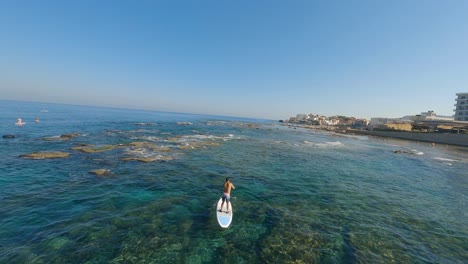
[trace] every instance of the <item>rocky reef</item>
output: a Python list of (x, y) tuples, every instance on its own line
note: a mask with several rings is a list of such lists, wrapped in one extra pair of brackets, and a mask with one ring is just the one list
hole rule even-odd
[(115, 175), (108, 169), (97, 169), (89, 171), (89, 173), (94, 174), (98, 176), (110, 176)]
[(160, 155), (155, 155), (157, 156), (145, 157), (127, 157), (121, 158), (121, 160), (126, 161), (136, 161), (143, 162), (148, 163), (146, 162), (163, 161), (168, 161), (173, 160), (173, 158)]
[(73, 139), (73, 138), (82, 135), (79, 133), (74, 132), (76, 133), (63, 134), (59, 136), (45, 137), (44, 136), (43, 140), (48, 141), (67, 141)]
[[(218, 135), (203, 134), (196, 130), (192, 130), (187, 134), (175, 134), (164, 131), (147, 129), (143, 130), (105, 130), (101, 135), (109, 136), (111, 140), (102, 142), (102, 144), (91, 144), (82, 140), (69, 147), (70, 150), (87, 154), (97, 154), (92, 156), (93, 158), (81, 155), (76, 155), (83, 159), (95, 160), (99, 153), (112, 152), (109, 154), (106, 153), (106, 158), (102, 157), (97, 157), (100, 158), (124, 161), (136, 161), (145, 163), (154, 162), (165, 162), (177, 159), (189, 151), (219, 146), (221, 143), (234, 138), (232, 134)], [(23, 158), (36, 159), (62, 158), (70, 155), (65, 152), (59, 152), (49, 151), (22, 155)], [(46, 141), (68, 141), (80, 136), (84, 139), (96, 136), (76, 132), (57, 136), (45, 137), (39, 139)], [(103, 169), (93, 170), (88, 172), (95, 175), (104, 176), (110, 175), (110, 172)], [(154, 123), (132, 123), (138, 126), (154, 126)], [(178, 122), (179, 126), (193, 125), (193, 123)], [(91, 139), (95, 142), (97, 140)]]
[(123, 144), (120, 146), (128, 147), (143, 148), (150, 149), (154, 151), (165, 152), (170, 152), (172, 149), (168, 147), (158, 146), (157, 144), (149, 142), (132, 142), (127, 144)]
[(35, 152), (27, 154), (24, 154), (20, 156), (21, 158), (34, 159), (50, 159), (65, 158), (69, 156), (69, 153), (57, 151), (58, 152), (51, 152), (45, 151), (47, 152)]
[(81, 146), (76, 146), (71, 148), (71, 150), (81, 151), (82, 152), (89, 153), (93, 153), (109, 151), (119, 147), (118, 145), (101, 145), (97, 146), (84, 144), (79, 145)]

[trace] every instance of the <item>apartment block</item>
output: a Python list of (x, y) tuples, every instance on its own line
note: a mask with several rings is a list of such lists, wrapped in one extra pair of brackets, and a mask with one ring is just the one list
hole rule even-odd
[(457, 121), (468, 121), (468, 93), (456, 93), (457, 97), (455, 107), (455, 113), (454, 120)]

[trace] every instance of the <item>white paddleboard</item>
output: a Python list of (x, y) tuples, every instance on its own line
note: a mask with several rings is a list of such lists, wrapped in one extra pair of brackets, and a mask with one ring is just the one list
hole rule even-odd
[(223, 198), (220, 198), (217, 203), (216, 210), (217, 220), (219, 224), (222, 228), (228, 228), (230, 225), (232, 221), (233, 217), (233, 212), (232, 203), (229, 202), (229, 207), (230, 212), (228, 213), (226, 213), (227, 208), (226, 206), (227, 200), (223, 206), (223, 210), (222, 212), (218, 211), (221, 209), (222, 199)]

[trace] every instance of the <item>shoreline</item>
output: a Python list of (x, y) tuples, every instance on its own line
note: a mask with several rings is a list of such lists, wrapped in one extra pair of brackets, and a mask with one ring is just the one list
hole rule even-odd
[(456, 146), (463, 147), (468, 147), (468, 134), (459, 134), (441, 133), (419, 132), (391, 131), (373, 131), (354, 129), (348, 129), (335, 127), (325, 126), (299, 125), (297, 124), (283, 124), (290, 127), (297, 127), (315, 130), (320, 131), (325, 131), (332, 132), (340, 134), (359, 135), (375, 136), (375, 137), (400, 139), (419, 142), (426, 142), (430, 143)]
[(468, 147), (468, 134), (459, 134), (437, 133), (425, 133), (423, 132), (419, 133), (415, 132), (385, 131), (371, 131), (363, 130), (347, 129), (345, 134), (366, 135), (387, 138), (392, 138), (413, 141), (425, 142), (437, 144), (442, 144), (463, 147)]

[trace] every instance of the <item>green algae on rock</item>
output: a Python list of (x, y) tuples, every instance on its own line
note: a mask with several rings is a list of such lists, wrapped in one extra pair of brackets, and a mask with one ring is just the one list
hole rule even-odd
[(167, 157), (160, 155), (156, 155), (158, 156), (146, 157), (125, 157), (120, 160), (127, 161), (136, 161), (143, 162), (148, 163), (146, 162), (163, 161), (169, 161), (174, 159), (171, 157)]
[(65, 246), (66, 244), (71, 243), (71, 240), (69, 238), (65, 237), (57, 237), (52, 239), (47, 243), (47, 247), (52, 250), (59, 250)]
[(121, 145), (124, 146), (141, 148), (145, 148), (150, 149), (154, 151), (166, 152), (170, 152), (172, 149), (168, 147), (165, 147), (159, 146), (156, 144), (149, 142), (144, 141), (142, 142), (133, 142)]
[(63, 134), (59, 136), (45, 137), (44, 136), (43, 140), (48, 141), (67, 141), (73, 139), (73, 138), (82, 135), (79, 133), (70, 133), (66, 134)]
[(119, 147), (120, 146), (112, 145), (106, 145), (98, 146), (87, 145), (83, 146), (76, 146), (71, 148), (71, 150), (75, 150), (87, 153), (93, 153), (109, 151), (115, 149)]
[(97, 169), (89, 171), (89, 173), (94, 174), (98, 176), (112, 176), (113, 174), (110, 170), (106, 169)]
[(21, 158), (36, 159), (48, 159), (65, 158), (69, 156), (69, 153), (56, 151), (58, 152), (35, 152), (27, 154), (20, 155)]

